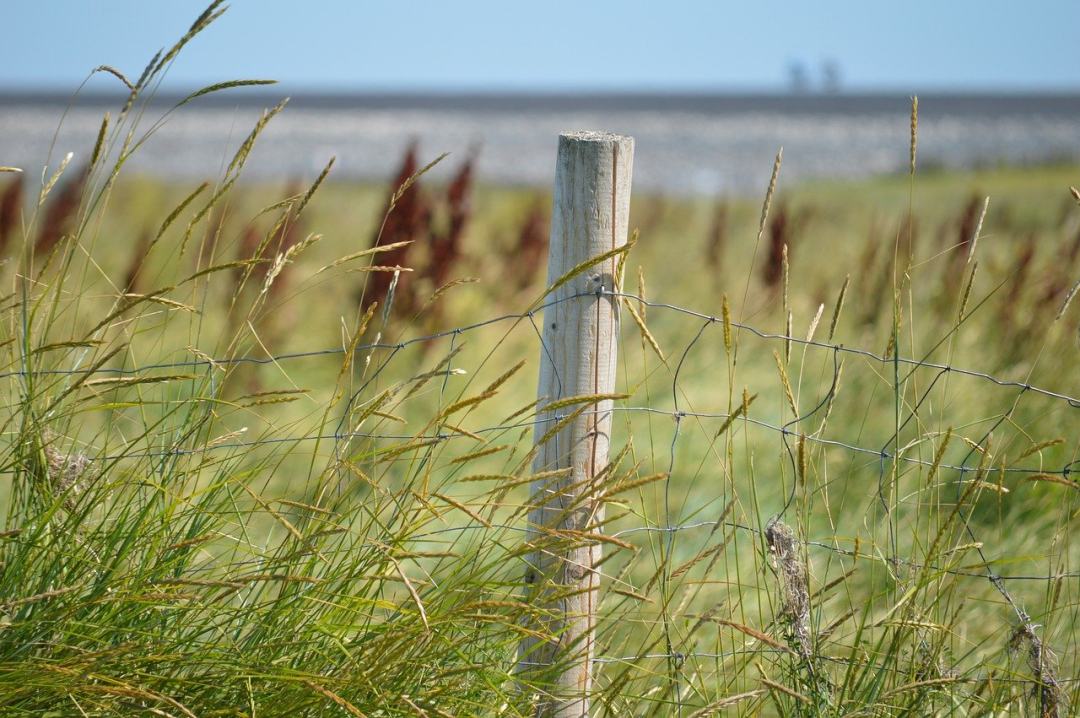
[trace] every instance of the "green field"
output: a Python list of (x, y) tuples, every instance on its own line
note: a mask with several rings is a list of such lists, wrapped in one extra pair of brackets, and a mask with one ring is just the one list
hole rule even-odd
[[(436, 184), (406, 165), (398, 179), (370, 186), (312, 177), (298, 185), (247, 182), (245, 142), (224, 174), (202, 187), (126, 175), (122, 160), (152, 119), (139, 120), (141, 98), (165, 69), (153, 67), (132, 93), (134, 110), (111, 117), (89, 168), (67, 167), (42, 186), (27, 174), (0, 174), (0, 186), (22, 188), (22, 199), (1, 204), (3, 420), (0, 546), (0, 713), (7, 715), (329, 716), (526, 715), (543, 686), (514, 679), (517, 643), (537, 618), (521, 590), (545, 275), (549, 190)], [(594, 703), (596, 715), (746, 715), (1072, 714), (1079, 704), (1080, 546), (1075, 545), (1080, 449), (1077, 280), (1080, 276), (1079, 166), (1043, 166), (891, 176), (856, 182), (779, 183), (763, 215), (762, 198), (633, 197), (630, 216), (640, 238), (625, 257), (619, 379), (611, 460), (601, 488), (607, 504)], [(389, 267), (404, 267), (388, 297)]]

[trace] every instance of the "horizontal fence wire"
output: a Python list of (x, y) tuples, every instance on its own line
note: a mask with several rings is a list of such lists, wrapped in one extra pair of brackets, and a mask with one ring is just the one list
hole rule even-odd
[[(747, 331), (762, 339), (782, 341), (861, 357), (881, 363), (896, 361), (907, 366), (932, 369), (985, 380), (1002, 387), (1012, 387), (1065, 402), (1073, 408), (1080, 408), (1080, 398), (1034, 385), (1028, 382), (1001, 378), (986, 372), (960, 366), (901, 356), (893, 357), (867, 350), (780, 333), (766, 332), (747, 323), (731, 320), (730, 327)], [(704, 320), (711, 324), (721, 324), (722, 317), (691, 308), (647, 299), (632, 293), (602, 291), (596, 292), (580, 292), (540, 304), (525, 312), (503, 314), (489, 319), (395, 342), (378, 342), (356, 345), (354, 353), (378, 350), (401, 350), (411, 346), (465, 333), (512, 320), (528, 319), (548, 308), (578, 298), (605, 295), (636, 302), (651, 308), (668, 310), (679, 314)], [(155, 370), (208, 367), (223, 367), (242, 364), (267, 365), (301, 359), (344, 355), (347, 350), (341, 346), (322, 349), (257, 357), (224, 357), (149, 364), (137, 367), (123, 368), (104, 367), (80, 369), (15, 370), (0, 372), (0, 378), (20, 377), (29, 374), (39, 375), (138, 374)]]
[[(749, 656), (786, 655), (787, 651), (775, 648), (760, 648), (723, 652), (677, 652), (672, 654), (661, 652), (652, 652), (639, 655), (609, 656), (597, 656), (592, 659), (594, 663), (602, 664), (623, 663), (633, 664), (645, 660), (664, 660), (673, 658), (682, 661), (695, 659), (714, 660), (722, 660)], [(969, 676), (950, 676), (945, 683), (979, 683), (985, 681), (999, 681), (1008, 683), (1031, 684), (1031, 678), (1012, 677), (995, 673), (982, 673)], [(876, 664), (828, 655), (819, 655), (815, 658), (839, 665), (864, 668), (872, 667)], [(1080, 677), (1055, 678), (1057, 683), (1071, 684), (1080, 683)], [(520, 665), (529, 665), (538, 666), (543, 664), (522, 661)]]
[[(319, 441), (341, 441), (358, 438), (377, 440), (398, 441), (416, 440), (435, 443), (472, 438), (468, 434), (448, 432), (413, 434), (345, 431), (341, 432), (311, 434), (292, 437), (271, 437), (255, 439), (249, 441), (223, 442), (196, 448), (175, 448), (144, 452), (126, 452), (101, 456), (101, 460), (109, 461), (189, 455), (233, 449), (252, 449), (261, 446)], [(801, 435), (806, 441), (845, 450), (853, 453), (869, 455), (881, 460), (896, 460), (913, 465), (953, 470), (964, 473), (977, 471), (981, 466), (974, 464), (956, 464), (930, 461), (839, 441), (808, 435)], [(733, 414), (685, 411), (674, 412), (647, 407), (624, 407), (617, 406), (603, 412), (592, 410), (580, 411), (578, 415), (587, 416), (605, 412), (660, 415), (675, 420), (688, 417), (721, 420), (731, 419)], [(551, 415), (528, 420), (469, 429), (469, 433), (482, 435), (553, 424), (565, 419), (567, 415), (556, 412)], [(1060, 467), (997, 467), (987, 472), (996, 474), (1033, 474), (1068, 477), (1078, 472), (1079, 460)], [(765, 421), (739, 415), (735, 415), (738, 420), (788, 436), (799, 437), (799, 433)]]

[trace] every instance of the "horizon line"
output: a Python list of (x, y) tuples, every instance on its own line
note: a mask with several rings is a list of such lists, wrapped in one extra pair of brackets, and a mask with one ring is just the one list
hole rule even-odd
[[(248, 87), (241, 86), (198, 98), (201, 105), (244, 104), (287, 98), (304, 104), (322, 101), (394, 102), (441, 101), (477, 101), (552, 100), (600, 102), (666, 99), (691, 101), (732, 100), (794, 101), (895, 100), (916, 96), (929, 100), (1019, 100), (1026, 99), (1080, 101), (1080, 87), (1042, 88), (1004, 87), (1000, 88), (940, 87), (917, 91), (894, 88), (848, 88), (795, 90), (776, 86), (748, 87), (626, 88), (607, 87), (585, 88), (499, 88), (491, 87), (431, 88), (411, 87), (399, 89), (380, 87), (296, 87), (295, 83), (282, 82)], [(52, 86), (0, 85), (0, 106), (36, 102), (52, 104), (81, 100), (95, 103), (125, 101), (129, 94), (123, 90), (85, 87), (72, 89)], [(168, 87), (147, 95), (153, 104), (176, 102), (203, 88), (193, 86), (189, 88)]]

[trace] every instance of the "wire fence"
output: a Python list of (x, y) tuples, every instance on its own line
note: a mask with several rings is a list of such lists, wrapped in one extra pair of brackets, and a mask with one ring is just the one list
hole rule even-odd
[[(1047, 584), (1080, 577), (1080, 570), (1048, 566), (1046, 573), (999, 571), (978, 536), (963, 498), (973, 482), (990, 485), (989, 475), (1010, 476), (1068, 485), (1064, 490), (1080, 488), (1080, 459), (1048, 467), (1033, 455), (1022, 465), (987, 466), (984, 449), (987, 438), (1007, 420), (1021, 398), (1030, 397), (1064, 409), (1072, 441), (1080, 434), (1080, 398), (1060, 390), (966, 366), (930, 360), (939, 344), (922, 357), (889, 355), (788, 333), (774, 333), (709, 312), (650, 299), (628, 292), (606, 293), (614, 300), (699, 322), (690, 339), (682, 343), (670, 372), (670, 407), (627, 402), (614, 405), (615, 416), (670, 420), (667, 445), (671, 448), (659, 521), (627, 526), (625, 520), (608, 536), (621, 540), (640, 535), (659, 537), (665, 545), (660, 555), (672, 557), (677, 537), (694, 532), (738, 532), (764, 543), (765, 528), (729, 519), (682, 520), (671, 506), (671, 483), (681, 470), (679, 451), (687, 421), (719, 423), (726, 427), (733, 421), (779, 436), (790, 467), (790, 484), (778, 520), (794, 506), (802, 453), (808, 445), (867, 459), (876, 472), (875, 500), (887, 522), (897, 507), (885, 498), (891, 467), (902, 466), (957, 474), (953, 480), (941, 480), (940, 486), (955, 489), (955, 507), (978, 565), (956, 566), (901, 557), (894, 530), (886, 548), (864, 549), (857, 539), (805, 538), (798, 543), (808, 551), (882, 564), (892, 571), (931, 571), (937, 574), (988, 581), (1011, 612), (1020, 628), (1035, 637), (1040, 629), (1009, 586), (1020, 581)], [(682, 384), (692, 355), (708, 332), (725, 330), (783, 346), (798, 346), (825, 354), (827, 370), (821, 384), (828, 387), (810, 409), (785, 421), (770, 421), (742, 411), (705, 411), (689, 407)], [(1010, 409), (989, 417), (989, 427), (978, 440), (968, 440), (968, 450), (960, 462), (908, 454), (908, 446), (900, 447), (898, 437), (918, 415), (942, 379), (949, 376), (967, 377), (995, 389), (1012, 390), (1007, 398)], [(826, 420), (811, 431), (800, 428), (815, 417), (827, 418), (836, 399), (845, 357), (895, 368), (894, 382), (901, 386), (918, 372), (932, 373), (890, 435), (872, 443), (825, 436)], [(117, 462), (216, 452), (244, 452), (265, 446), (323, 442), (338, 444), (358, 439), (391, 442), (421, 442), (432, 445), (545, 427), (562, 421), (567, 414), (557, 412), (552, 415), (508, 421), (462, 431), (441, 425), (421, 433), (350, 430), (344, 416), (335, 432), (320, 430), (295, 436), (267, 436), (245, 441), (223, 441), (196, 446), (177, 444), (145, 451), (130, 449), (99, 454), (98, 461)], [(488, 327), (527, 324), (543, 352), (549, 352), (537, 322), (545, 310), (558, 303), (598, 294), (575, 293), (556, 301), (539, 302), (530, 309), (398, 341), (375, 341), (354, 346), (352, 359), (371, 358), (373, 369), (352, 392), (348, 406), (368, 389), (407, 348), (448, 338), (450, 342), (449, 361), (433, 375), (443, 378), (443, 391), (455, 371), (452, 361), (457, 339)], [(142, 377), (165, 371), (205, 371), (208, 378), (231, 367), (281, 365), (332, 357), (345, 358), (346, 347), (327, 348), (262, 356), (196, 357), (192, 359), (135, 366), (97, 366), (3, 371), (0, 376), (18, 382), (30, 376), (55, 376), (61, 381), (95, 376)], [(733, 652), (684, 650), (668, 635), (666, 650), (647, 650), (631, 655), (603, 655), (593, 658), (597, 664), (635, 664), (646, 660), (667, 661), (669, 677), (677, 685), (687, 663), (781, 652), (785, 649), (765, 645)], [(492, 528), (518, 533), (526, 529), (518, 524), (472, 523), (417, 534), (410, 539), (420, 542)], [(949, 682), (975, 684), (991, 681), (1031, 682), (1031, 676), (1011, 676), (999, 670), (946, 676)], [(873, 659), (821, 655), (815, 657), (842, 665), (868, 665)], [(662, 594), (674, 578), (671, 560), (665, 560), (660, 572)], [(1052, 678), (1059, 685), (1080, 683), (1078, 677)], [(671, 608), (665, 597), (662, 611), (665, 628)], [(618, 576), (601, 571), (602, 579), (618, 581)], [(578, 414), (598, 413), (579, 409)]]

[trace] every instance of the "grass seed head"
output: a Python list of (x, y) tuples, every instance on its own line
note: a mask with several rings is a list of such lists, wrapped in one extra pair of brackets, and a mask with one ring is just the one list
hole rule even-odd
[(918, 125), (918, 97), (913, 95), (911, 105), (910, 128), (910, 174), (914, 176), (916, 168), (917, 147)]
[(74, 227), (82, 200), (90, 168), (88, 164), (81, 169), (61, 187), (58, 194), (48, 202), (34, 248), (35, 254), (45, 254), (52, 250)]

